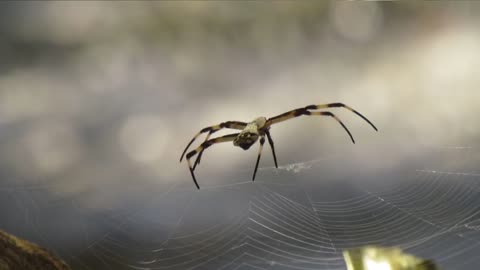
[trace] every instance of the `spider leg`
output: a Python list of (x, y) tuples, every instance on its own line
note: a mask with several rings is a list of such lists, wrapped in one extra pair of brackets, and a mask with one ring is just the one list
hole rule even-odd
[(194, 169), (191, 164), (190, 159), (191, 158), (195, 155), (199, 153), (204, 151), (207, 148), (214, 144), (219, 143), (225, 142), (232, 141), (240, 134), (238, 133), (234, 133), (236, 134), (231, 134), (216, 138), (208, 140), (204, 142), (198, 147), (194, 150), (188, 153), (186, 156), (188, 166), (194, 182), (198, 190), (200, 188), (198, 184), (198, 183), (194, 174)]
[(271, 125), (288, 120), (292, 118), (297, 117), (303, 115), (307, 115), (309, 112), (307, 108), (309, 107), (307, 105), (307, 107), (295, 109), (276, 116), (268, 119), (266, 124), (265, 125), (266, 128), (269, 128)]
[(269, 131), (268, 130), (266, 131), (265, 132), (267, 136), (268, 141), (271, 148), (274, 159), (275, 167), (278, 168), (277, 160), (274, 147), (274, 143), (271, 136)]
[(308, 105), (306, 108), (297, 109), (280, 115), (276, 117), (269, 119), (268, 121), (272, 120), (271, 123), (276, 123), (290, 119), (296, 117), (303, 115), (316, 115), (329, 116), (333, 118), (343, 127), (350, 137), (353, 143), (355, 143), (355, 141), (353, 137), (348, 129), (338, 117), (332, 113), (327, 111), (325, 112), (312, 112), (307, 109)]
[[(196, 166), (199, 165), (203, 154), (203, 149), (197, 156), (197, 157), (193, 165), (193, 169), (195, 170)], [(211, 134), (215, 133), (217, 131), (221, 129), (212, 129), (207, 135), (204, 141), (204, 142), (208, 140), (210, 138)], [(240, 128), (238, 129), (242, 129), (244, 128)]]
[(201, 151), (197, 156), (197, 157), (193, 165), (193, 169), (195, 170), (196, 166), (201, 163), (200, 162), (200, 161), (203, 154), (203, 151)]
[(308, 116), (309, 115), (316, 115), (329, 116), (333, 118), (343, 127), (350, 137), (353, 143), (355, 144), (355, 141), (352, 135), (348, 129), (338, 117), (332, 113), (327, 111), (323, 112), (309, 112)]
[[(180, 158), (180, 162), (182, 161), (183, 157), (188, 149), (198, 136), (199, 136), (203, 133), (209, 132), (204, 142), (206, 142), (210, 136), (210, 135), (219, 130), (224, 128), (228, 128), (241, 130), (246, 127), (247, 123), (236, 121), (228, 121), (217, 125), (211, 126), (204, 128), (193, 137), (184, 150)], [(198, 164), (199, 162), (201, 160), (198, 160)]]
[[(196, 167), (199, 163), (200, 165), (201, 158), (203, 154), (203, 149), (197, 156), (197, 157), (194, 163), (193, 167), (194, 171)], [(212, 131), (208, 133), (206, 138), (205, 138), (204, 142), (208, 140), (213, 133), (217, 131)]]
[(261, 156), (261, 154), (265, 140), (264, 136), (263, 135), (260, 139), (260, 145), (257, 159), (253, 175), (252, 180), (253, 182), (255, 179), (255, 178), (259, 163)]
[(379, 131), (374, 124), (364, 116), (357, 111), (350, 107), (342, 103), (327, 103), (329, 104), (311, 105), (293, 110), (287, 112), (268, 119), (266, 124), (267, 128), (274, 124), (299, 116), (304, 115), (308, 115), (309, 110), (314, 110), (327, 108), (338, 107), (342, 107), (358, 115), (364, 120), (371, 125), (374, 130)]
[(340, 103), (336, 102), (338, 103), (332, 103), (316, 105), (312, 105), (305, 107), (307, 110), (318, 109), (330, 108), (337, 107), (342, 107), (354, 113), (370, 124), (375, 131), (379, 131), (378, 130), (374, 124), (364, 116), (360, 113), (347, 105)]

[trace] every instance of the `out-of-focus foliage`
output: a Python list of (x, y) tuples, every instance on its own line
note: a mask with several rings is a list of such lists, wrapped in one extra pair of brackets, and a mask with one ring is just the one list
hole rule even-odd
[(422, 259), (409, 254), (404, 254), (400, 248), (385, 248), (370, 246), (365, 247), (357, 248), (344, 251), (344, 256), (348, 270), (436, 270), (438, 269), (432, 261)]

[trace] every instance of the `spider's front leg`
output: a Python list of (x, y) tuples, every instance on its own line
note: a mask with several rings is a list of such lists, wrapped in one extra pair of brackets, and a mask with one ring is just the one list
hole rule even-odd
[[(193, 137), (184, 150), (180, 158), (180, 162), (182, 161), (183, 157), (190, 146), (195, 140), (197, 137), (204, 133), (208, 133), (206, 138), (204, 142), (208, 141), (211, 135), (212, 134), (224, 128), (228, 128), (241, 130), (248, 124), (243, 122), (237, 121), (228, 121), (217, 125), (211, 126), (204, 128), (201, 130)], [(195, 163), (199, 163), (200, 161), (198, 157)]]
[(203, 143), (198, 147), (194, 150), (188, 153), (186, 156), (188, 166), (194, 182), (198, 190), (199, 189), (200, 189), (199, 185), (194, 174), (194, 171), (195, 167), (192, 167), (190, 160), (193, 156), (199, 153), (201, 153), (207, 148), (214, 144), (225, 142), (232, 141), (240, 134), (238, 133), (234, 133), (236, 134), (231, 134), (216, 138), (208, 140)]

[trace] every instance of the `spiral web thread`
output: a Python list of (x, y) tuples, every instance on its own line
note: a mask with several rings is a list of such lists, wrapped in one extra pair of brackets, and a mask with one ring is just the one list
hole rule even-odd
[[(404, 180), (380, 187), (365, 185), (352, 186), (356, 195), (340, 200), (319, 200), (298, 182), (257, 181), (253, 184), (249, 181), (213, 186), (204, 189), (202, 194), (232, 194), (248, 186), (251, 190), (247, 206), (227, 219), (212, 225), (193, 230), (184, 230), (201, 199), (209, 196), (177, 188), (176, 184), (171, 185), (163, 194), (152, 194), (148, 204), (139, 206), (136, 211), (106, 215), (103, 220), (109, 229), (100, 237), (93, 239), (87, 225), (78, 227), (84, 229), (85, 244), (83, 249), (71, 254), (58, 253), (77, 269), (220, 269), (225, 270), (244, 269), (346, 269), (341, 252), (347, 248), (369, 245), (399, 246), (409, 252), (422, 257), (433, 259), (445, 269), (474, 269), (480, 260), (480, 172), (475, 170), (475, 162), (480, 155), (477, 147), (440, 147), (434, 149), (435, 154), (448, 156), (450, 163), (431, 168), (422, 167), (396, 176)], [(35, 213), (35, 209), (50, 207), (58, 202), (44, 201), (35, 195), (41, 187), (0, 188), (1, 196), (7, 196), (22, 213), (25, 225), (34, 231), (41, 244), (49, 246), (49, 236), (44, 234), (42, 225)], [(170, 207), (175, 204), (179, 209), (177, 218), (171, 222), (170, 232), (158, 241), (155, 233), (144, 239), (138, 236), (138, 227), (146, 221), (140, 219), (145, 211), (161, 212), (163, 207)], [(314, 170), (323, 160), (311, 161), (283, 166), (284, 173), (302, 175), (304, 170)], [(158, 220), (147, 220), (160, 231), (162, 222)], [(280, 190), (296, 189), (297, 193), (285, 193)], [(180, 203), (171, 201), (181, 195)], [(82, 209), (77, 208), (75, 215), (81, 213)]]

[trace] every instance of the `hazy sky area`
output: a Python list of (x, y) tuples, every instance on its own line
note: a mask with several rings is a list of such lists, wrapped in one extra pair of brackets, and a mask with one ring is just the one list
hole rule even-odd
[[(327, 1), (225, 2), (221, 1), (141, 2), (77, 1), (41, 2), (0, 2), (0, 220), (0, 228), (51, 249), (77, 269), (346, 269), (340, 254), (343, 249), (367, 244), (398, 245), (418, 255), (435, 259), (446, 269), (470, 269), (479, 263), (480, 246), (479, 170), (480, 158), (480, 2), (331, 2)], [(246, 152), (228, 142), (208, 148), (196, 172), (201, 190), (196, 190), (185, 162), (179, 163), (180, 154), (193, 136), (204, 127), (231, 120), (248, 122), (259, 116), (272, 117), (297, 107), (341, 101), (365, 115), (380, 129), (376, 132), (358, 116), (338, 107), (330, 109), (348, 126), (356, 141), (355, 146), (340, 125), (330, 118), (306, 115), (271, 127), (280, 168), (275, 170), (269, 145), (265, 145), (255, 183), (250, 183), (259, 145)], [(238, 132), (225, 129), (214, 136)], [(201, 136), (191, 150), (205, 139)]]

